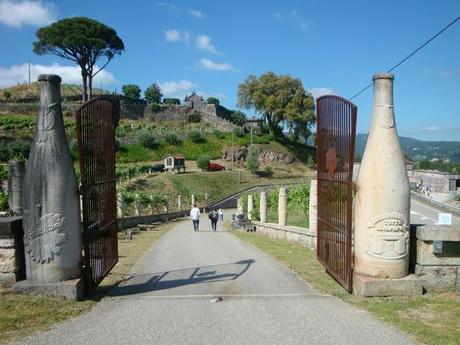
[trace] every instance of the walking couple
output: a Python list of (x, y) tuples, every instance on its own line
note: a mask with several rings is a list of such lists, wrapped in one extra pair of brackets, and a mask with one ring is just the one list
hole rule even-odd
[[(223, 221), (223, 210), (219, 208), (219, 211), (213, 209), (209, 212), (208, 216), (211, 221), (211, 227), (213, 231), (217, 231), (217, 223), (219, 219)], [(190, 217), (193, 223), (194, 228), (194, 232), (199, 231), (199, 225), (200, 211), (195, 204), (190, 213)]]

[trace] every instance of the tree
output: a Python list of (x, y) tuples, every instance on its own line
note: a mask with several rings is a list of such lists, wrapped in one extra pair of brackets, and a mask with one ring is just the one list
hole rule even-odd
[(147, 101), (147, 102), (151, 104), (154, 103), (159, 104), (163, 95), (159, 86), (155, 83), (154, 83), (148, 87), (144, 92), (144, 97)]
[(215, 104), (217, 107), (220, 103), (220, 102), (217, 98), (213, 97), (209, 97), (208, 99), (207, 97), (207, 104)]
[(127, 84), (122, 86), (122, 92), (124, 96), (131, 100), (138, 100), (140, 99), (141, 91), (140, 87), (138, 85), (132, 84)]
[(231, 122), (239, 126), (244, 126), (246, 122), (246, 116), (243, 112), (239, 111), (234, 111), (231, 113), (230, 120)]
[(259, 166), (259, 159), (258, 161), (259, 150), (253, 145), (251, 145), (248, 154), (245, 164), (247, 169), (253, 174), (255, 174)]
[(315, 124), (314, 103), (314, 99), (303, 87), (300, 79), (295, 79), (288, 75), (277, 75), (272, 72), (267, 72), (259, 77), (251, 75), (243, 83), (238, 86), (238, 106), (247, 109), (253, 108), (256, 112), (262, 114), (270, 129), (270, 134), (277, 135), (277, 128), (284, 123), (289, 130), (293, 132), (295, 137), (299, 140), (302, 135), (305, 141), (310, 133), (311, 126)]
[[(52, 54), (72, 61), (79, 65), (81, 70), (83, 90), (82, 97), (83, 101), (90, 99), (92, 95), (92, 83), (93, 79), (116, 55), (120, 55), (124, 49), (124, 43), (113, 28), (92, 19), (84, 17), (74, 17), (65, 19), (55, 22), (49, 26), (38, 29), (36, 32), (37, 41), (33, 42), (33, 50), (37, 55)], [(105, 57), (105, 61), (100, 68), (96, 66), (97, 61)]]
[(168, 105), (180, 105), (180, 99), (176, 98), (164, 98), (163, 103), (163, 104)]
[(205, 154), (197, 157), (197, 159), (196, 163), (198, 168), (204, 171), (205, 170), (208, 168), (210, 161), (210, 157), (206, 154)]
[(6, 102), (9, 102), (11, 98), (11, 92), (7, 90), (6, 89), (3, 93), (4, 98), (5, 96)]

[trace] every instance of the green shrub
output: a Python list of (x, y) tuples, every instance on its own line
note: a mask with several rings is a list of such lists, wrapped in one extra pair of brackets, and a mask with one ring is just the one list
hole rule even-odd
[(274, 172), (271, 166), (266, 166), (264, 170), (264, 174), (265, 176), (270, 178), (273, 177)]
[(213, 133), (215, 137), (219, 139), (223, 139), (225, 138), (225, 134), (221, 131), (218, 129), (213, 129)]
[(6, 165), (0, 165), (0, 185), (1, 183), (1, 182), (7, 179), (8, 173), (8, 166)]
[(155, 135), (151, 131), (147, 130), (143, 130), (138, 133), (138, 134), (137, 138), (140, 144), (145, 147), (150, 149), (154, 149), (158, 147), (158, 141)]
[(241, 126), (245, 125), (246, 120), (246, 116), (243, 112), (239, 111), (234, 111), (231, 113), (230, 120), (231, 122), (237, 125)]
[(199, 156), (196, 161), (197, 165), (198, 168), (202, 170), (206, 170), (208, 168), (210, 161), (210, 157), (206, 154)]
[(311, 154), (308, 158), (307, 162), (307, 166), (312, 169), (316, 168), (315, 167), (315, 160)]
[(0, 211), (7, 211), (8, 209), (8, 201), (7, 197), (3, 191), (2, 187), (1, 189), (0, 187)]
[(177, 145), (181, 143), (181, 141), (177, 134), (173, 132), (167, 132), (163, 134), (163, 140), (167, 143), (173, 145)]
[(248, 154), (245, 164), (246, 168), (253, 174), (255, 174), (256, 173), (259, 166), (259, 159), (258, 161), (259, 150), (253, 145), (251, 145)]
[(455, 201), (460, 201), (460, 192), (456, 192), (452, 197), (452, 200)]
[(205, 139), (200, 131), (196, 130), (190, 130), (188, 133), (188, 138), (194, 143), (200, 143), (205, 141)]
[(161, 110), (161, 106), (157, 103), (151, 103), (150, 105), (149, 103), (149, 108), (151, 112), (155, 113), (160, 111)]
[(176, 98), (164, 98), (163, 103), (163, 104), (168, 105), (180, 105), (180, 99)]
[(27, 159), (29, 155), (31, 144), (27, 141), (20, 139), (19, 139), (10, 143), (8, 146), (9, 153), (10, 159)]
[(238, 127), (234, 129), (233, 132), (236, 137), (244, 137), (245, 135), (244, 131), (239, 127)]
[(2, 144), (0, 147), (0, 162), (8, 162), (8, 161), (10, 158), (9, 151), (7, 147), (7, 146)]
[(72, 139), (71, 139), (69, 144), (69, 148), (73, 161), (77, 161), (79, 157), (78, 154), (78, 142), (76, 138)]
[(201, 122), (201, 113), (195, 110), (188, 116), (187, 121), (189, 123), (197, 123)]

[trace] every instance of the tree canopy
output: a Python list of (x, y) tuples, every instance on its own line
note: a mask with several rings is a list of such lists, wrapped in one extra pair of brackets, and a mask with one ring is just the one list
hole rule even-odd
[(153, 103), (159, 104), (163, 95), (159, 86), (155, 83), (154, 83), (148, 87), (144, 92), (144, 96), (148, 103), (152, 104)]
[[(104, 24), (92, 19), (84, 17), (74, 17), (60, 20), (46, 27), (41, 28), (36, 31), (37, 40), (33, 44), (33, 50), (37, 55), (52, 54), (72, 61), (79, 65), (81, 69), (83, 92), (82, 98), (85, 101), (91, 98), (92, 94), (92, 83), (93, 79), (116, 55), (120, 55), (124, 49), (124, 44), (114, 29)], [(96, 67), (97, 60), (106, 58), (101, 67)]]
[(314, 125), (316, 120), (314, 110), (314, 100), (311, 94), (304, 89), (300, 80), (287, 75), (277, 75), (272, 72), (267, 72), (259, 77), (251, 75), (243, 83), (238, 86), (238, 106), (247, 109), (253, 109), (258, 113), (262, 114), (269, 127), (272, 134), (276, 135), (279, 126), (284, 124), (286, 129), (290, 131), (296, 140), (300, 140), (301, 136), (305, 141), (311, 133), (310, 128)]
[(140, 99), (141, 91), (140, 87), (138, 85), (132, 84), (127, 84), (122, 86), (122, 92), (124, 96), (131, 100), (138, 100)]
[(214, 97), (210, 97), (208, 98), (207, 99), (207, 104), (212, 104), (219, 105), (220, 103), (219, 99), (218, 99)]

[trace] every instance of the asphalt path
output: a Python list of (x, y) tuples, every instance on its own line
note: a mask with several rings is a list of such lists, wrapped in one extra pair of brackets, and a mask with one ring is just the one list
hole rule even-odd
[(367, 345), (414, 344), (407, 336), (390, 326), (332, 296), (319, 293), (273, 259), (219, 227), (217, 232), (211, 232), (209, 221), (202, 218), (201, 232), (193, 232), (190, 221), (178, 222), (174, 229), (165, 235), (137, 264), (132, 275), (125, 283), (111, 291), (112, 297), (104, 299), (90, 312), (44, 333), (25, 339), (21, 344), (124, 344), (297, 344), (342, 344)]
[[(438, 225), (438, 213), (450, 213), (447, 211), (439, 209), (415, 199), (411, 197), (411, 224), (421, 224)], [(452, 215), (452, 225), (460, 225), (460, 217), (456, 216), (457, 215)]]

